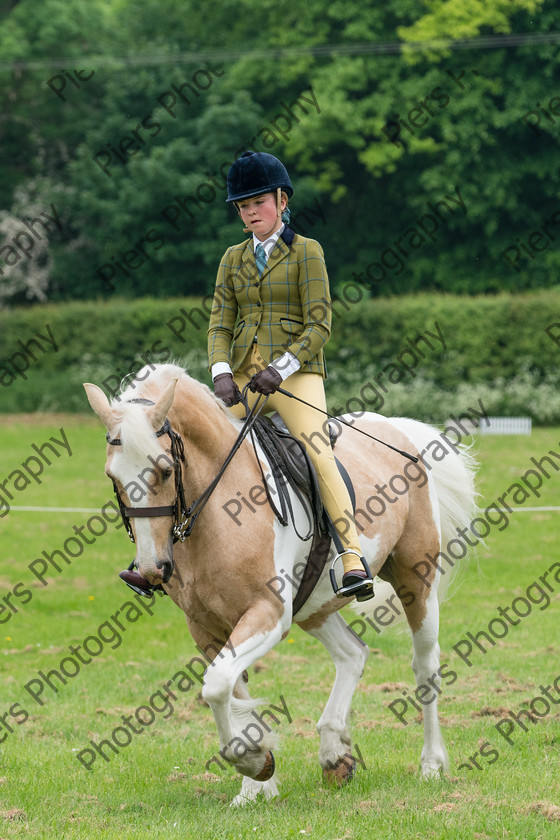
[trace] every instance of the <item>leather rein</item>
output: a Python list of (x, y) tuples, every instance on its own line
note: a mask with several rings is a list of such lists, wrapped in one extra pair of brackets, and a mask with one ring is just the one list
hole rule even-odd
[[(134, 534), (130, 522), (131, 518), (173, 517), (173, 542), (183, 541), (191, 534), (197, 519), (222, 477), (226, 469), (267, 402), (266, 397), (259, 408), (260, 395), (252, 409), (248, 412), (243, 425), (231, 449), (216, 476), (203, 492), (190, 506), (186, 505), (183, 481), (183, 466), (187, 467), (185, 456), (183, 439), (171, 426), (167, 417), (160, 429), (155, 432), (157, 439), (166, 434), (170, 437), (175, 483), (175, 501), (169, 505), (150, 507), (133, 507), (125, 505), (115, 482), (113, 480), (113, 488), (123, 523), (131, 541), (135, 542)], [(153, 401), (137, 397), (127, 402), (149, 405), (156, 405)], [(106, 438), (108, 444), (114, 446), (122, 445), (121, 438), (112, 438), (108, 432)]]

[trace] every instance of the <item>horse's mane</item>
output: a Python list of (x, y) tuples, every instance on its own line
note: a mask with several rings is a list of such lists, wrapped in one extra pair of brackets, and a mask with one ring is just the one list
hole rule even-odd
[(157, 400), (157, 398), (173, 378), (194, 380), (187, 374), (183, 368), (176, 364), (162, 364), (160, 365), (146, 365), (135, 373), (124, 378), (121, 384), (121, 392), (115, 397), (116, 405), (112, 402), (112, 407), (117, 408), (124, 402), (137, 398), (147, 398)]
[(121, 392), (111, 400), (111, 406), (115, 411), (119, 426), (119, 436), (125, 449), (132, 457), (137, 456), (144, 458), (151, 456), (154, 460), (165, 452), (146, 415), (146, 406), (131, 401), (137, 399), (149, 399), (155, 402), (169, 383), (174, 379), (178, 379), (178, 389), (182, 390), (186, 385), (191, 396), (199, 389), (201, 393), (210, 398), (219, 409), (231, 416), (222, 401), (217, 399), (211, 390), (205, 385), (189, 376), (183, 368), (176, 364), (161, 364), (142, 367), (130, 382), (127, 376), (121, 384)]

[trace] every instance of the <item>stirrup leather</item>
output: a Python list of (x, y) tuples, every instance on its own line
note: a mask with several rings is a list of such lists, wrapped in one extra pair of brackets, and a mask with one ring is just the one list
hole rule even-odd
[[(365, 558), (353, 550), (348, 549), (341, 552), (336, 555), (333, 560), (329, 572), (332, 587), (335, 594), (338, 598), (351, 597), (363, 586), (371, 582), (371, 590), (373, 595), (373, 585), (371, 572)], [(339, 587), (337, 581), (334, 567), (338, 560), (348, 554), (353, 554), (358, 557), (369, 580), (365, 580), (345, 586)]]

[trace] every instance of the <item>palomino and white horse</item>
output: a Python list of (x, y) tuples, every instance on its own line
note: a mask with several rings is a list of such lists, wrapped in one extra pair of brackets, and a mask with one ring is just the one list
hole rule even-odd
[[(214, 713), (222, 756), (245, 777), (236, 805), (254, 799), (260, 792), (269, 799), (277, 793), (271, 735), (241, 750), (231, 746), (243, 742), (243, 730), (256, 719), (251, 715), (258, 703), (248, 695), (246, 670), (288, 635), (292, 621), (292, 579), (309, 553), (309, 542), (302, 542), (292, 525), (281, 526), (268, 503), (257, 503), (257, 488), (264, 497), (261, 467), (268, 472), (267, 460), (245, 439), (201, 509), (192, 532), (185, 541), (173, 541), (178, 529), (173, 512), (179, 486), (188, 502), (199, 499), (217, 476), (243, 425), (207, 387), (190, 377), (177, 365), (161, 365), (139, 372), (140, 386), (126, 388), (111, 404), (98, 386), (85, 384), (89, 402), (108, 430), (106, 473), (113, 480), (128, 511), (136, 548), (136, 568), (153, 585), (161, 584), (184, 613), (193, 639), (201, 648), (215, 649), (215, 660), (205, 673), (202, 694)], [(434, 427), (412, 420), (367, 413), (358, 420), (347, 418), (363, 431), (422, 458), (415, 467), (427, 480), (408, 481), (408, 491), (395, 497), (383, 515), (366, 515), (376, 490), (403, 476), (404, 457), (345, 426), (337, 442), (336, 453), (350, 475), (356, 492), (356, 513), (362, 549), (373, 574), (388, 582), (395, 591), (408, 593), (401, 603), (411, 631), (414, 651), (412, 665), (417, 684), (439, 686), (438, 585), (441, 575), (436, 563), (427, 570), (426, 554), (434, 558), (459, 527), (467, 527), (475, 511), (474, 460), (462, 446), (436, 461), (425, 447), (441, 434)], [(320, 734), (319, 762), (325, 774), (340, 782), (351, 778), (354, 768), (348, 722), (352, 698), (368, 657), (368, 646), (350, 629), (338, 611), (351, 600), (335, 598), (326, 566), (316, 587), (296, 617), (297, 624), (325, 645), (337, 669), (333, 688), (317, 727)], [(437, 775), (448, 766), (447, 752), (440, 733), (436, 700), (424, 706), (424, 742), (420, 765), (424, 776)], [(292, 501), (300, 535), (308, 519), (295, 495)], [(150, 493), (139, 491), (139, 476), (150, 476)], [(178, 435), (183, 440), (184, 462), (176, 459)], [(235, 520), (232, 516), (232, 500), (237, 500)], [(161, 509), (151, 507), (156, 496)]]

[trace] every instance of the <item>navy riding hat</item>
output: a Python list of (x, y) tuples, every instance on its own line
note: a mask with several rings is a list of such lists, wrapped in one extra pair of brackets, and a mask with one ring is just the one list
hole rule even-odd
[(253, 197), (268, 192), (274, 192), (280, 187), (290, 198), (293, 194), (293, 188), (287, 171), (283, 164), (273, 155), (266, 153), (246, 151), (230, 167), (227, 177), (227, 186), (228, 194), (226, 202), (233, 202)]

